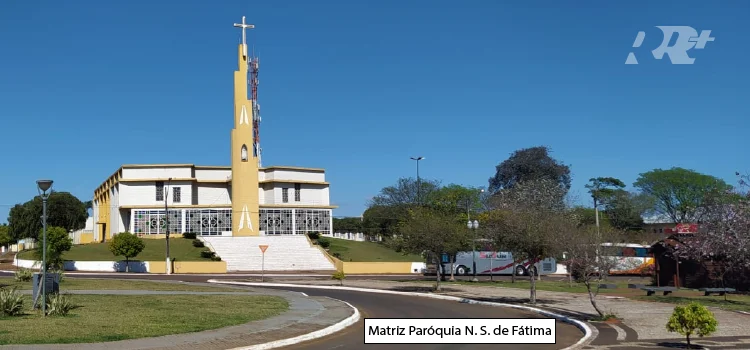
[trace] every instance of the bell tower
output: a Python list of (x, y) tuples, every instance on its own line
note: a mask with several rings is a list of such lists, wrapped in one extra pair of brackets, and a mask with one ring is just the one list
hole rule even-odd
[(238, 70), (234, 72), (234, 127), (231, 133), (231, 163), (232, 177), (231, 184), (232, 206), (232, 236), (260, 236), (259, 225), (259, 181), (258, 177), (259, 165), (259, 150), (254, 136), (257, 125), (257, 100), (248, 98), (248, 70), (251, 64), (256, 64), (248, 55), (248, 49), (246, 39), (246, 29), (253, 29), (254, 25), (245, 23), (244, 15), (241, 23), (233, 25), (242, 29), (242, 41), (238, 49)]

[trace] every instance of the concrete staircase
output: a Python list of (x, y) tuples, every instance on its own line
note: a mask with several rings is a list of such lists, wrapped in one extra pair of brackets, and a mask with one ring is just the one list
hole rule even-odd
[(328, 259), (323, 252), (316, 247), (311, 245), (307, 238), (301, 235), (284, 236), (231, 237), (198, 237), (226, 263), (228, 271), (260, 271), (262, 267), (262, 253), (258, 245), (268, 245), (265, 255), (265, 271), (335, 271), (335, 267)]

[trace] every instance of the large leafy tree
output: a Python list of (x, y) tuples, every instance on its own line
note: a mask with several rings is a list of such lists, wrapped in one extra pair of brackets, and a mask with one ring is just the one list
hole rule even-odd
[(599, 177), (595, 178), (591, 178), (586, 186), (590, 193), (594, 202), (594, 207), (597, 208), (599, 204), (605, 203), (619, 191), (625, 188), (626, 185), (619, 179), (611, 177)]
[(626, 231), (638, 231), (642, 229), (644, 225), (643, 214), (654, 206), (653, 198), (647, 195), (619, 190), (609, 197), (605, 204), (605, 213), (608, 220), (615, 229)]
[(421, 198), (424, 203), (424, 199), (429, 197), (431, 193), (440, 188), (440, 183), (434, 180), (424, 179), (417, 180), (412, 178), (400, 178), (395, 185), (384, 187), (379, 194), (375, 196), (370, 200), (369, 207), (376, 206), (388, 206), (411, 205), (416, 205)]
[[(85, 225), (88, 215), (85, 204), (68, 192), (60, 192), (52, 191), (48, 199), (47, 218), (47, 222), (48, 226), (60, 227), (68, 231), (82, 229)], [(15, 205), (10, 211), (8, 219), (9, 227), (9, 234), (14, 241), (24, 238), (31, 238), (38, 239), (42, 224), (41, 219), (43, 207), (41, 197), (37, 196), (26, 203)]]
[[(560, 186), (558, 182), (548, 179), (520, 182), (512, 188), (501, 190), (493, 200), (494, 211), (499, 214), (491, 217), (484, 226), (484, 230), (487, 237), (494, 241), (496, 247), (502, 247), (525, 259), (536, 261), (549, 257), (558, 256), (562, 249), (561, 240), (562, 232), (578, 228), (579, 221), (566, 207), (562, 199), (568, 190)], [(532, 304), (536, 303), (536, 285), (534, 275), (534, 269), (528, 269), (531, 277), (530, 292), (530, 300)]]
[(9, 234), (9, 230), (7, 225), (5, 224), (0, 224), (0, 246), (5, 246), (11, 243), (11, 238)]
[(363, 226), (363, 219), (358, 217), (348, 217), (344, 218), (333, 218), (333, 228), (335, 232), (362, 232)]
[(653, 197), (655, 201), (652, 211), (668, 218), (675, 223), (692, 223), (701, 222), (706, 212), (706, 206), (712, 199), (726, 195), (733, 187), (718, 178), (691, 170), (678, 167), (674, 167), (670, 169), (656, 169), (641, 174), (633, 186), (642, 192)]
[(516, 150), (508, 159), (496, 166), (496, 172), (494, 176), (489, 179), (489, 190), (491, 194), (503, 189), (511, 188), (518, 184), (526, 181), (547, 180), (552, 181), (567, 192), (571, 186), (571, 174), (569, 166), (566, 165), (551, 157), (549, 148), (542, 146)]
[[(418, 254), (427, 253), (439, 267), (441, 254), (446, 253), (452, 254), (466, 248), (469, 243), (469, 236), (468, 231), (461, 217), (437, 208), (417, 206), (408, 210), (407, 218), (400, 225), (400, 231), (403, 236), (403, 247), (406, 251)], [(440, 283), (441, 275), (438, 270), (435, 290), (440, 291), (441, 287)]]

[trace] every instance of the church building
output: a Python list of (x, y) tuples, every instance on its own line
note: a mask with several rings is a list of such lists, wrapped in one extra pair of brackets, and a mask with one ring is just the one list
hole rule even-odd
[(168, 230), (170, 234), (193, 232), (200, 236), (231, 236), (236, 237), (282, 235), (302, 235), (309, 232), (332, 233), (332, 210), (337, 208), (329, 202), (329, 186), (323, 169), (286, 166), (261, 166), (261, 151), (259, 139), (260, 109), (257, 98), (258, 58), (248, 56), (245, 30), (255, 26), (246, 24), (243, 16), (243, 22), (234, 26), (242, 29), (242, 41), (237, 51), (238, 67), (234, 74), (234, 127), (231, 131), (231, 160), (229, 166), (203, 166), (191, 164), (142, 164), (121, 166), (96, 189), (93, 197), (94, 241), (106, 241), (120, 232), (130, 232), (141, 236), (162, 237)]

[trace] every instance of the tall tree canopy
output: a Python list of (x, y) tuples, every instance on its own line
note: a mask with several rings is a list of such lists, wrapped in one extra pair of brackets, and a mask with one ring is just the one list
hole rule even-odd
[(527, 181), (545, 180), (550, 180), (556, 183), (567, 192), (571, 186), (571, 174), (570, 167), (556, 160), (550, 156), (550, 151), (549, 147), (539, 146), (515, 151), (508, 159), (496, 166), (496, 173), (493, 177), (489, 179), (489, 192), (494, 193), (502, 189), (514, 187), (516, 184)]
[(595, 178), (591, 178), (586, 186), (594, 201), (594, 206), (601, 204), (611, 198), (617, 191), (625, 188), (625, 184), (619, 179), (611, 177), (599, 177)]
[[(84, 203), (68, 192), (60, 192), (52, 191), (48, 199), (47, 216), (47, 223), (49, 228), (53, 226), (62, 228), (68, 231), (81, 229), (85, 227), (85, 223), (88, 216)], [(42, 226), (41, 218), (42, 214), (42, 200), (40, 196), (36, 196), (31, 200), (25, 203), (15, 205), (10, 211), (8, 218), (9, 234), (13, 241), (25, 238), (31, 238), (38, 239)]]
[(395, 185), (384, 187), (379, 194), (372, 198), (368, 206), (384, 206), (409, 205), (418, 203), (418, 199), (421, 198), (423, 202), (436, 190), (440, 187), (440, 182), (422, 178), (418, 181), (412, 178), (400, 178)]
[(725, 196), (732, 190), (732, 186), (718, 178), (691, 170), (678, 167), (674, 167), (667, 170), (657, 169), (641, 174), (633, 186), (639, 189), (644, 193), (654, 197), (655, 203), (652, 209), (653, 212), (667, 217), (675, 223), (696, 223), (701, 221), (706, 211), (706, 206), (713, 198)]

